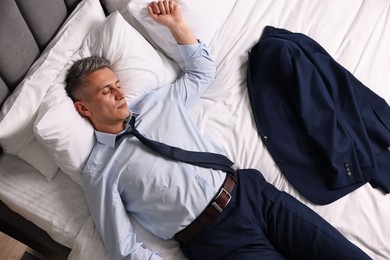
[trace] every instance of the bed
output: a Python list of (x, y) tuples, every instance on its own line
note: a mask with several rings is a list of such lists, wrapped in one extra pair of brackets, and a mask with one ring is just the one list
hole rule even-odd
[[(104, 247), (92, 221), (82, 190), (79, 174), (94, 141), (92, 128), (85, 120), (77, 115), (63, 89), (63, 81), (66, 70), (76, 59), (93, 54), (104, 55), (113, 61), (112, 67), (122, 82), (129, 102), (165, 83), (171, 82), (181, 74), (182, 63), (174, 47), (173, 39), (146, 16), (146, 0), (21, 1), (6, 0), (0, 3), (0, 105), (0, 145), (2, 149), (0, 157), (0, 229), (25, 243), (51, 259), (107, 259)], [(308, 35), (322, 45), (331, 56), (374, 92), (390, 103), (390, 0), (346, 0), (342, 1), (300, 0), (214, 0), (178, 0), (184, 16), (198, 38), (207, 43), (217, 64), (216, 79), (197, 105), (192, 108), (191, 116), (203, 133), (222, 146), (227, 155), (241, 167), (258, 168), (270, 183), (291, 194), (318, 213), (374, 259), (390, 259), (390, 226), (388, 222), (390, 214), (390, 197), (367, 184), (336, 201), (326, 205), (315, 205), (299, 194), (284, 177), (258, 136), (247, 94), (246, 75), (248, 52), (257, 42), (265, 26), (269, 25)], [(144, 229), (132, 218), (139, 240), (162, 255), (164, 259), (184, 259), (176, 241), (159, 239)], [(19, 31), (32, 31), (25, 35)]]

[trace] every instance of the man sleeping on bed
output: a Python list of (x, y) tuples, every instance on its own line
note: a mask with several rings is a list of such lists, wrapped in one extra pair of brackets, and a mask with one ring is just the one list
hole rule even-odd
[[(266, 182), (260, 172), (250, 169), (237, 169), (223, 154), (222, 149), (202, 135), (188, 116), (188, 110), (203, 94), (214, 79), (215, 65), (206, 46), (195, 38), (183, 19), (179, 7), (174, 1), (166, 0), (150, 3), (147, 8), (150, 16), (157, 22), (168, 27), (178, 43), (178, 49), (185, 62), (186, 74), (171, 84), (127, 105), (119, 80), (110, 68), (110, 62), (104, 58), (92, 57), (77, 61), (69, 71), (66, 81), (68, 94), (74, 101), (76, 110), (83, 116), (88, 118), (94, 127), (97, 141), (82, 173), (82, 179), (86, 197), (93, 219), (111, 259), (160, 259), (159, 253), (146, 248), (137, 240), (128, 213), (132, 215), (144, 228), (164, 239), (174, 238), (179, 241), (182, 250), (189, 259), (282, 259), (286, 258), (303, 259), (370, 259), (367, 255), (349, 241), (318, 215), (295, 199)], [(209, 152), (201, 155), (183, 152), (162, 145), (149, 139), (187, 150)]]

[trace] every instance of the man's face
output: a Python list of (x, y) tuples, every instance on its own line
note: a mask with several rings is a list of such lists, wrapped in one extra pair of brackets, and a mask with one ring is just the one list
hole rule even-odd
[[(87, 82), (89, 86), (89, 98), (85, 100), (77, 101), (75, 105), (79, 113), (89, 118), (96, 130), (109, 133), (117, 133), (123, 129), (123, 122), (129, 115), (125, 95), (115, 74), (108, 68), (104, 68), (90, 73), (87, 77)], [(82, 104), (77, 105), (79, 101)]]

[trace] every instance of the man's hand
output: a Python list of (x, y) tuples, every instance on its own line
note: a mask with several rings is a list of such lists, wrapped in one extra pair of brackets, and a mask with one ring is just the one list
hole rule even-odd
[(151, 16), (153, 20), (163, 25), (168, 27), (178, 44), (186, 45), (198, 43), (195, 37), (184, 21), (182, 17), (179, 5), (175, 1), (171, 0), (163, 0), (158, 2), (152, 1), (147, 7), (149, 15)]
[(168, 27), (169, 28), (175, 25), (175, 23), (179, 23), (183, 22), (180, 10), (180, 8), (176, 2), (168, 0), (163, 0), (165, 1), (152, 2), (147, 6), (149, 15), (151, 16), (153, 20), (159, 23)]

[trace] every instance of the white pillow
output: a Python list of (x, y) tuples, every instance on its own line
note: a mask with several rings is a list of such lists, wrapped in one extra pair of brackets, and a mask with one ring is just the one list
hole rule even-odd
[(38, 60), (33, 65), (27, 74), (25, 78), (4, 104), (0, 113), (0, 145), (3, 147), (5, 152), (17, 155), (28, 162), (40, 171), (49, 180), (57, 173), (57, 167), (47, 151), (36, 142), (33, 131), (33, 124), (40, 104), (46, 92), (61, 70), (66, 65), (68, 60), (80, 47), (83, 40), (92, 27), (105, 18), (104, 12), (100, 4), (99, 0), (83, 0), (76, 8), (55, 37)]
[(30, 164), (40, 172), (45, 177), (47, 181), (50, 181), (56, 174), (58, 170), (58, 167), (54, 160), (51, 157), (47, 150), (38, 140), (34, 138), (34, 140), (18, 152), (17, 156)]
[(144, 37), (127, 22), (117, 10), (108, 17), (104, 23), (93, 30), (86, 38), (80, 52), (81, 57), (87, 57), (93, 55), (103, 56), (111, 61), (111, 68), (121, 82), (121, 85), (125, 92), (128, 103), (142, 95), (147, 93), (156, 88), (168, 83), (171, 83), (176, 80), (180, 72), (180, 68), (171, 60), (167, 58), (161, 53), (155, 50)]
[(66, 94), (64, 89), (65, 85), (64, 80), (67, 70), (78, 58), (90, 56), (92, 54), (107, 57), (112, 63), (112, 69), (118, 77), (129, 101), (130, 101), (167, 83), (173, 82), (179, 75), (180, 70), (175, 63), (157, 52), (145, 39), (124, 20), (120, 13), (114, 12), (100, 25), (93, 29), (85, 39), (80, 51), (73, 56), (67, 66), (47, 93), (40, 107), (34, 129), (38, 140), (47, 148), (59, 167), (76, 182), (81, 185), (80, 174), (94, 143), (94, 130), (88, 121), (80, 116), (75, 110), (72, 101)]
[[(218, 29), (222, 26), (237, 0), (178, 0), (176, 1), (180, 6), (182, 15), (186, 22), (194, 33), (196, 37), (208, 45), (210, 43)], [(147, 0), (131, 0), (127, 7), (129, 12), (144, 28), (150, 37), (157, 45), (166, 54), (174, 60), (183, 68), (183, 62), (176, 47), (176, 42), (167, 28), (153, 21), (153, 20), (148, 14), (146, 6), (151, 1)]]
[(70, 60), (70, 61), (50, 88), (43, 100), (39, 108), (37, 117), (34, 126), (34, 132), (38, 141), (46, 147), (57, 166), (75, 182), (81, 185), (81, 179), (80, 174), (83, 166), (95, 142), (93, 127), (88, 120), (80, 116), (74, 108), (73, 101), (67, 96), (64, 83), (67, 71), (74, 62), (81, 57), (78, 51)]

